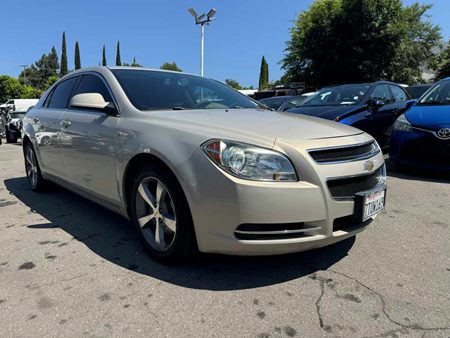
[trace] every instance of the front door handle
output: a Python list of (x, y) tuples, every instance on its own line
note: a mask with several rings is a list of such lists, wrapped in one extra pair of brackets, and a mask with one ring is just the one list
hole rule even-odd
[(72, 124), (71, 122), (66, 120), (62, 120), (60, 123), (61, 126), (65, 128), (67, 128)]

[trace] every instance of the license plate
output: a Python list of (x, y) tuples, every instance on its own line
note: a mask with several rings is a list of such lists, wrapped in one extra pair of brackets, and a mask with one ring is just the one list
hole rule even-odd
[(363, 222), (373, 217), (379, 213), (384, 210), (385, 205), (386, 187), (380, 187), (379, 189), (370, 191), (368, 192), (364, 192), (357, 194), (359, 202), (354, 206), (358, 209), (357, 213), (361, 215), (362, 221)]

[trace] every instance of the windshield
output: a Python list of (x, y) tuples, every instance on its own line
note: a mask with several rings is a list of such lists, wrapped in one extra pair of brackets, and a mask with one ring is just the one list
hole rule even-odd
[(115, 76), (133, 105), (140, 110), (172, 110), (195, 109), (226, 109), (255, 108), (262, 107), (246, 96), (232, 89), (225, 85), (213, 80), (196, 76), (180, 73), (140, 70), (116, 69), (111, 71)]
[(338, 105), (354, 105), (360, 102), (362, 98), (366, 93), (370, 86), (368, 85), (343, 85), (345, 86), (340, 86), (325, 88), (321, 90), (316, 94), (307, 99), (303, 102), (302, 106), (315, 106)]
[(264, 99), (259, 100), (259, 102), (270, 108), (275, 109), (277, 109), (289, 98), (285, 96), (284, 97), (282, 96), (280, 97), (276, 97)]
[(426, 105), (450, 105), (450, 81), (445, 81), (447, 82), (442, 82), (437, 84), (420, 99), (419, 104)]
[(17, 118), (22, 118), (24, 117), (26, 113), (24, 112), (12, 112), (14, 113), (10, 113), (10, 116), (12, 119)]

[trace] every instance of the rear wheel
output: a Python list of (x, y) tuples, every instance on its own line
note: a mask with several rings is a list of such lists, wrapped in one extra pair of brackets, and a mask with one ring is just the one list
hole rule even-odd
[(133, 182), (133, 187), (129, 197), (130, 215), (139, 237), (146, 250), (154, 257), (166, 263), (179, 263), (187, 260), (193, 256), (197, 250), (194, 228), (188, 204), (184, 194), (176, 178), (170, 173), (157, 166), (145, 165), (138, 172)]
[(37, 161), (36, 154), (30, 142), (25, 146), (24, 151), (25, 163), (25, 167), (27, 178), (32, 190), (37, 192), (41, 191), (45, 188), (46, 182), (42, 176), (41, 170)]

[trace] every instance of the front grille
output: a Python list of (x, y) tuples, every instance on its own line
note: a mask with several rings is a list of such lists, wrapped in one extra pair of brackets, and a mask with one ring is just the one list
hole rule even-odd
[(299, 238), (307, 236), (311, 236), (311, 232), (315, 230), (319, 229), (319, 227), (315, 227), (307, 226), (304, 223), (301, 222), (297, 223), (291, 223), (269, 224), (242, 224), (237, 227), (234, 233), (235, 237), (240, 240), (271, 240), (284, 239)]
[(353, 200), (356, 193), (370, 190), (376, 187), (380, 182), (380, 177), (384, 175), (384, 167), (382, 166), (372, 174), (360, 176), (351, 177), (334, 179), (328, 180), (327, 183), (331, 196), (335, 199), (342, 200)]
[(450, 140), (440, 140), (431, 134), (420, 138), (410, 140), (405, 142), (401, 149), (401, 158), (404, 158), (408, 160), (422, 164), (450, 167)]
[(318, 163), (339, 162), (349, 161), (360, 160), (372, 157), (380, 152), (379, 147), (372, 141), (368, 143), (351, 146), (331, 148), (326, 149), (310, 150), (309, 153), (312, 158)]

